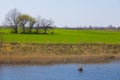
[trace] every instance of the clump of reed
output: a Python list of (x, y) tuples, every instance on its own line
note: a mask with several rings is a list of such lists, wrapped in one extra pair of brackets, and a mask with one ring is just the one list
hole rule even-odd
[(26, 44), (8, 43), (4, 43), (1, 49), (0, 56), (0, 64), (44, 64), (53, 64), (70, 63), (93, 63), (104, 62), (109, 61), (115, 59), (120, 59), (120, 45), (118, 44)]

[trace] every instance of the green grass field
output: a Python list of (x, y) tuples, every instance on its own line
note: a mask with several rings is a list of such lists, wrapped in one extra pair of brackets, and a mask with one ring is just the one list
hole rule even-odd
[(3, 34), (2, 35), (5, 43), (6, 42), (21, 43), (47, 43), (62, 44), (60, 43), (65, 44), (71, 44), (86, 43), (100, 43), (115, 44), (120, 44), (120, 31), (104, 30), (76, 30), (60, 29), (55, 29), (51, 31), (54, 31), (54, 35), (51, 35), (47, 34), (49, 35), (35, 34), (14, 34), (10, 33), (10, 29), (0, 29), (0, 33), (5, 33)]

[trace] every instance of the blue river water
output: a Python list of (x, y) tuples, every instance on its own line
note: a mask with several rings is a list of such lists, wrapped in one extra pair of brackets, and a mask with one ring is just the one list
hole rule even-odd
[[(27, 66), (23, 66), (7, 65), (0, 65), (0, 80), (120, 80), (120, 61), (113, 61), (113, 62), (98, 64), (67, 64), (53, 65), (41, 66), (37, 65)], [(81, 72), (78, 71), (78, 69), (81, 65), (83, 67), (83, 71)]]

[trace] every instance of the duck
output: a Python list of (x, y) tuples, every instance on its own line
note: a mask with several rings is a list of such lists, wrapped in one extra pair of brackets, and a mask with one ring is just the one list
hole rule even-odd
[(80, 67), (79, 66), (78, 71), (82, 72), (84, 70), (82, 69), (84, 68)]

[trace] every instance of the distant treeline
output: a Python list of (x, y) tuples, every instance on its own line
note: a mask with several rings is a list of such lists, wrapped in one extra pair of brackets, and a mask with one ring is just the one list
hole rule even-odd
[(120, 30), (120, 26), (118, 27), (110, 25), (110, 26), (101, 27), (97, 27), (96, 25), (96, 27), (92, 26), (86, 27), (62, 27), (66, 29), (81, 30)]

